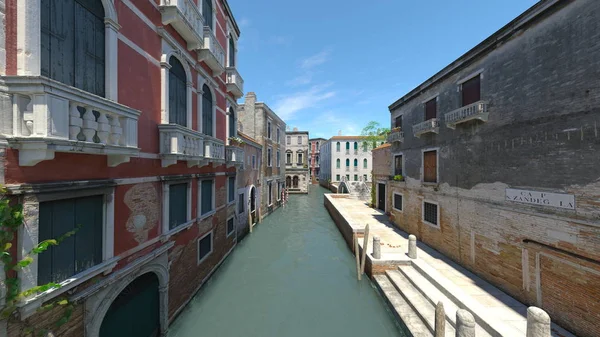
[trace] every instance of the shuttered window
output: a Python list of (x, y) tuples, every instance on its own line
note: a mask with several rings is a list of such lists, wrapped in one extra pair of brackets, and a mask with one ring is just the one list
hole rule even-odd
[(366, 168), (364, 169), (368, 168), (368, 160), (365, 158), (363, 161), (363, 168)]
[(231, 67), (235, 67), (235, 44), (234, 40), (232, 36), (230, 36), (229, 39), (229, 66)]
[(402, 127), (402, 116), (398, 116), (397, 118), (396, 116), (395, 123), (395, 127), (403, 128)]
[(433, 203), (425, 202), (423, 202), (423, 219), (424, 221), (434, 225), (439, 225), (438, 222), (438, 205)]
[(357, 168), (358, 166), (358, 159), (354, 159), (354, 163), (353, 161), (354, 165), (354, 167)]
[(238, 213), (240, 214), (244, 213), (245, 209), (245, 200), (243, 192), (242, 194), (239, 194), (238, 201)]
[(213, 26), (213, 9), (212, 0), (203, 0), (202, 14), (203, 14), (205, 26), (209, 26), (212, 30)]
[(235, 199), (235, 194), (234, 196), (235, 190), (235, 177), (229, 177), (228, 180), (228, 200), (229, 202), (233, 202)]
[(232, 234), (235, 228), (234, 225), (234, 218), (231, 218), (227, 220), (227, 236), (228, 236)]
[(430, 151), (424, 152), (423, 156), (424, 178), (424, 182), (437, 183), (437, 151), (433, 150), (435, 151)]
[(230, 107), (229, 112), (229, 137), (236, 137), (236, 124), (235, 112), (233, 108), (234, 107)]
[(40, 38), (41, 48), (41, 75), (100, 96), (105, 96), (105, 38), (104, 9), (101, 0), (40, 0), (41, 10), (40, 16), (41, 26)]
[(207, 235), (201, 239), (198, 240), (198, 262), (200, 262), (209, 255), (212, 251), (212, 232)]
[(65, 239), (56, 246), (52, 246), (38, 256), (38, 286), (52, 282), (61, 282), (102, 262), (103, 246), (103, 195), (93, 196), (45, 202), (39, 203), (39, 242), (51, 239), (57, 239), (69, 232), (79, 228), (74, 235)]
[(337, 142), (336, 145), (336, 152), (340, 152), (340, 142)]
[(213, 180), (202, 180), (201, 183), (201, 215), (206, 214), (213, 210)]
[(358, 181), (358, 175), (355, 174), (354, 177), (354, 181)]
[(187, 182), (180, 184), (173, 184), (169, 185), (169, 229), (172, 229), (187, 222), (188, 192), (187, 194), (188, 186)]
[(478, 75), (473, 78), (467, 81), (462, 84), (462, 107), (476, 102), (480, 100), (481, 93), (480, 90), (480, 76)]
[(402, 155), (397, 155), (393, 158), (395, 158), (394, 165), (395, 163), (394, 170), (394, 175), (403, 175), (402, 159)]
[(349, 167), (350, 165), (350, 159), (346, 159), (346, 167)]
[(169, 64), (171, 67), (169, 71), (169, 123), (174, 124), (178, 124), (183, 126), (187, 126), (187, 97), (186, 74), (183, 66), (178, 59), (174, 57), (170, 57)]
[(213, 136), (213, 99), (212, 94), (208, 86), (205, 83), (202, 88), (203, 91), (202, 96), (202, 131), (205, 135)]
[(267, 161), (268, 165), (266, 166), (271, 167), (272, 165), (272, 159), (271, 150), (272, 149), (268, 148), (267, 153)]
[(338, 168), (340, 168), (340, 164), (341, 162), (339, 158), (337, 159), (336, 160), (336, 168), (340, 169)]
[(336, 181), (340, 181), (340, 175), (338, 175), (340, 174), (336, 175)]
[(354, 142), (354, 150), (358, 150), (358, 142)]
[(268, 182), (268, 204), (271, 205), (272, 203), (272, 183), (270, 182)]
[(349, 150), (350, 148), (350, 142), (346, 142), (346, 149)]
[(437, 118), (437, 99), (435, 98), (425, 103), (425, 121), (435, 118)]
[(398, 194), (394, 193), (394, 197), (393, 202), (394, 202), (393, 206), (396, 210), (401, 211), (403, 210), (403, 196), (400, 194)]

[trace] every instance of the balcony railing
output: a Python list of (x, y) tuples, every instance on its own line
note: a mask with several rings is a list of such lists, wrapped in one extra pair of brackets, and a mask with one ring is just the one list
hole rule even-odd
[(484, 101), (479, 101), (460, 108), (446, 114), (445, 115), (445, 119), (446, 125), (450, 128), (455, 129), (457, 124), (463, 123), (468, 121), (477, 119), (486, 122), (488, 119), (488, 102)]
[(437, 118), (433, 118), (426, 121), (417, 124), (413, 126), (413, 132), (416, 137), (420, 137), (422, 134), (429, 133), (438, 133), (439, 131), (439, 123)]
[(223, 73), (224, 69), (225, 59), (225, 54), (223, 49), (216, 38), (209, 26), (205, 26), (203, 35), (204, 39), (202, 49), (199, 51), (198, 56), (199, 60), (204, 62), (213, 70), (213, 74), (217, 76)]
[(243, 86), (244, 82), (243, 79), (239, 74), (239, 73), (235, 67), (226, 67), (226, 78), (227, 90), (233, 94), (236, 99), (237, 99), (243, 96)]
[(129, 161), (130, 157), (140, 155), (137, 146), (138, 118), (141, 112), (107, 99), (44, 77), (5, 76), (0, 79), (0, 91), (12, 96), (12, 113), (10, 109), (0, 116), (0, 123), (4, 126), (0, 132), (7, 140), (10, 146), (19, 150), (19, 166), (32, 166), (44, 160), (52, 160), (56, 152), (64, 152), (106, 155), (108, 166), (115, 166)]
[(223, 141), (219, 139), (210, 136), (204, 135), (204, 158), (212, 162), (223, 162), (225, 159), (225, 146)]
[(204, 37), (204, 20), (202, 15), (199, 10), (198, 6), (191, 0), (162, 0), (159, 7), (162, 17), (162, 24), (164, 25), (171, 24), (178, 33), (186, 40), (188, 49), (191, 50), (202, 48)]
[(228, 166), (240, 166), (243, 164), (244, 158), (244, 151), (242, 148), (235, 146), (226, 146), (226, 161)]
[(203, 141), (204, 135), (199, 132), (177, 124), (163, 124), (158, 126), (159, 130), (160, 148), (160, 153), (162, 160), (162, 166), (166, 167), (177, 163), (177, 160), (183, 160), (188, 162), (188, 167), (201, 165), (204, 158), (204, 146)]
[(404, 141), (404, 132), (399, 129), (395, 130), (393, 130), (389, 133), (387, 141), (389, 142), (387, 143), (402, 142)]

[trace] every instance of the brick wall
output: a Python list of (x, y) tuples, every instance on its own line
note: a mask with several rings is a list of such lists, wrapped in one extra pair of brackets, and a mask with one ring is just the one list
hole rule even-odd
[(392, 158), (391, 153), (391, 147), (387, 144), (372, 150), (373, 174), (373, 180), (380, 179), (387, 179), (392, 174), (391, 165)]
[(5, 26), (6, 20), (6, 5), (5, 0), (0, 0), (0, 75), (6, 75), (6, 30)]

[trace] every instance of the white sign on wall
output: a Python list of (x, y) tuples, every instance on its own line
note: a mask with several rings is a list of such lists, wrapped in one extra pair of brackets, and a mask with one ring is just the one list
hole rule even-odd
[(506, 200), (509, 201), (536, 205), (562, 208), (575, 210), (575, 199), (574, 195), (534, 191), (515, 189), (506, 189)]

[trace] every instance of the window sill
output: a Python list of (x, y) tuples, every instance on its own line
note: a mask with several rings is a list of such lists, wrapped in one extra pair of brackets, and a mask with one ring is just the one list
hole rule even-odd
[(24, 301), (18, 305), (19, 309), (18, 310), (22, 321), (36, 313), (37, 309), (41, 307), (43, 303), (60, 295), (66, 292), (98, 275), (110, 273), (117, 264), (119, 257), (114, 257), (84, 271), (60, 283), (60, 287), (46, 291)]
[(422, 220), (423, 224), (424, 224), (428, 226), (432, 227), (436, 229), (441, 230), (441, 229), (440, 225), (437, 225), (429, 222), (425, 220)]
[(204, 214), (198, 216), (196, 220), (197, 221), (201, 221), (215, 214), (216, 212), (216, 210), (212, 210)]
[(231, 200), (233, 201), (229, 201), (227, 204), (227, 206), (231, 206), (231, 205), (235, 204), (235, 200)]
[(165, 242), (170, 239), (173, 235), (177, 234), (192, 227), (192, 226), (196, 221), (196, 219), (193, 219), (172, 229), (165, 233), (161, 236), (161, 242)]
[(404, 212), (400, 209), (398, 209), (394, 207), (392, 207), (393, 210), (401, 213)]
[(436, 187), (440, 184), (437, 182), (422, 182), (423, 187), (424, 186)]

